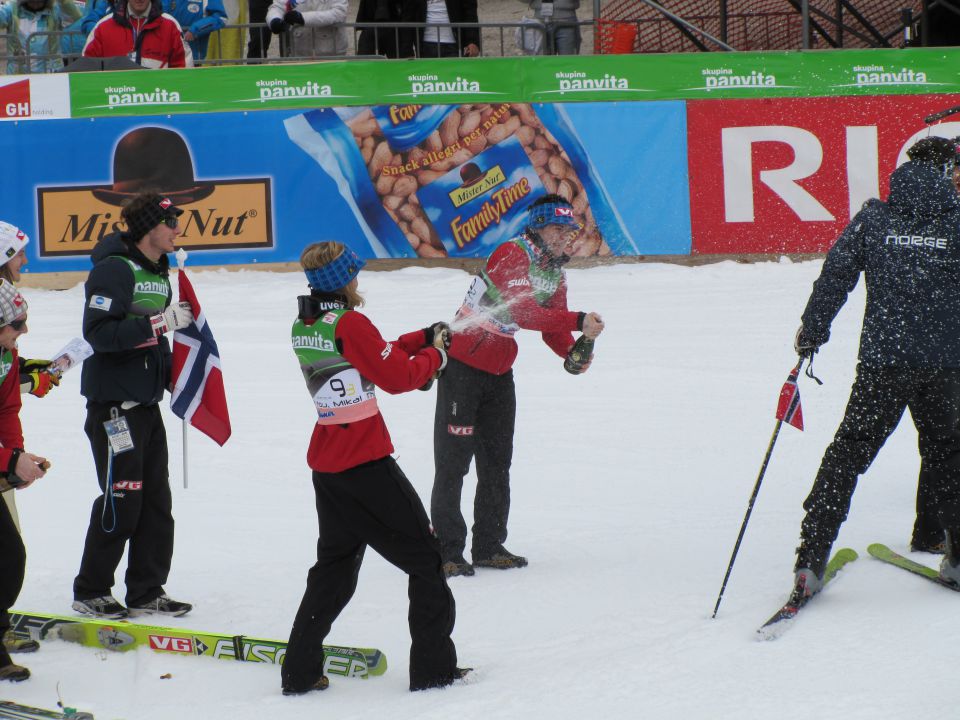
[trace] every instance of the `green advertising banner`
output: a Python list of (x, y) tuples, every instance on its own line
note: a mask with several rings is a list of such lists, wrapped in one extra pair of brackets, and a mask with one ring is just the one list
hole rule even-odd
[(819, 51), (771, 53), (696, 53), (665, 55), (609, 55), (390, 61), (351, 61), (128, 72), (78, 73), (70, 75), (71, 112), (73, 117), (93, 117), (264, 109), (297, 109), (384, 104), (457, 104), (481, 102), (579, 102), (716, 98), (720, 99), (949, 93), (960, 93), (960, 49), (938, 49)]

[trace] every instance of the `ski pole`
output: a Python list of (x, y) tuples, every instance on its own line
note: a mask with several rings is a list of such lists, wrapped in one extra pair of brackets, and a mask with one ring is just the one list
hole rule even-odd
[[(789, 420), (790, 416), (780, 410), (783, 406), (799, 407), (799, 396), (796, 392), (796, 384), (805, 358), (801, 355), (796, 366), (792, 369), (788, 378), (781, 390), (781, 402), (777, 414), (777, 420), (769, 443), (754, 487), (748, 502), (746, 511), (714, 608), (712, 618), (716, 616), (746, 529), (749, 520), (756, 500), (776, 441), (785, 418)], [(790, 398), (796, 397), (796, 403), (782, 401), (788, 394)]]
[(960, 106), (955, 106), (930, 115), (924, 118), (924, 122), (927, 124), (931, 124), (947, 117), (960, 111)]

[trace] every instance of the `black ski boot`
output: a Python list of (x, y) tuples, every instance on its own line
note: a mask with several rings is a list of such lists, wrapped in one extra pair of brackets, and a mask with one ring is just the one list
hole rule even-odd
[(941, 579), (955, 586), (960, 587), (960, 530), (947, 530), (945, 533), (945, 554), (940, 566), (939, 573)]

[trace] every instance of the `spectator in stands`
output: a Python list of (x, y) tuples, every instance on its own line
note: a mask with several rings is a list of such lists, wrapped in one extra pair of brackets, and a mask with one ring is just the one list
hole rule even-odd
[[(249, 27), (249, 40), (247, 50), (247, 59), (266, 58), (268, 53), (271, 41), (270, 31), (265, 27)], [(273, 0), (248, 0), (248, 20), (251, 25), (265, 24), (268, 12)]]
[[(161, 0), (163, 11), (177, 20), (181, 28), (183, 41), (189, 44), (194, 61), (205, 60), (211, 33), (224, 27), (227, 15), (222, 0), (192, 0), (185, 2), (174, 0)], [(112, 11), (112, 2), (105, 0), (90, 0), (90, 4), (84, 17), (83, 26), (88, 33), (101, 18)]]
[(477, 0), (426, 0), (424, 7), (424, 16), (418, 21), (426, 22), (428, 26), (423, 30), (419, 54), (423, 58), (458, 57), (478, 57), (480, 53), (480, 33), (478, 28), (451, 28), (449, 24), (478, 22), (477, 7)]
[[(576, 12), (580, 5), (580, 0), (554, 0), (554, 2), (541, 2), (541, 0), (529, 0), (529, 6), (535, 18), (548, 25), (548, 32), (552, 37), (552, 54), (565, 55), (576, 55), (580, 53), (581, 35)], [(552, 15), (548, 14), (547, 7), (552, 7)]]
[(6, 73), (14, 74), (55, 72), (63, 67), (60, 46), (60, 37), (43, 33), (64, 31), (67, 26), (80, 18), (81, 13), (72, 0), (9, 0), (0, 5), (0, 32), (7, 34), (7, 52), (9, 56)]
[(113, 8), (113, 0), (87, 0), (85, 12), (81, 21), (81, 30), (88, 38), (96, 25), (103, 17), (112, 12)]
[(181, 30), (177, 21), (163, 12), (161, 0), (116, 0), (111, 14), (103, 18), (96, 24), (85, 45), (83, 55), (89, 57), (107, 57), (126, 56), (144, 67), (153, 69), (186, 67), (192, 65), (192, 53), (181, 36)]
[(346, 55), (349, 45), (349, 37), (346, 28), (341, 25), (347, 20), (348, 2), (344, 0), (273, 0), (266, 17), (271, 33), (278, 34), (291, 29), (290, 38), (291, 42), (284, 54), (291, 57), (312, 57)]
[[(419, 30), (412, 28), (400, 28), (385, 27), (381, 28), (366, 28), (361, 31), (357, 48), (357, 55), (381, 55), (390, 58), (407, 58), (415, 56)], [(394, 22), (411, 23), (423, 22), (426, 15), (425, 0), (360, 0), (356, 19), (357, 23), (390, 23)]]

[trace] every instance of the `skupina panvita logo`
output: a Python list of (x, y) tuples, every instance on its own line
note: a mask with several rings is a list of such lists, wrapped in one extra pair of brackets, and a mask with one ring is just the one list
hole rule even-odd
[(936, 85), (941, 83), (931, 83), (925, 72), (903, 67), (899, 68), (888, 68), (882, 65), (859, 65), (852, 68), (854, 82), (846, 86), (867, 87), (913, 85)]
[(557, 90), (552, 91), (562, 93), (595, 92), (647, 92), (646, 90), (631, 88), (628, 79), (609, 73), (605, 73), (601, 76), (591, 76), (584, 72), (572, 71), (570, 72), (557, 72), (554, 76), (557, 82)]
[(161, 105), (192, 105), (204, 103), (181, 100), (181, 92), (163, 87), (143, 88), (133, 85), (103, 87), (106, 102), (102, 105), (97, 105), (92, 107), (108, 108), (129, 107), (145, 107)]
[(308, 81), (298, 84), (294, 84), (282, 79), (257, 80), (258, 99), (262, 102), (305, 98), (322, 98), (333, 97), (333, 91), (331, 86), (313, 81)]
[(480, 82), (459, 76), (449, 79), (443, 79), (437, 75), (430, 74), (408, 75), (407, 80), (410, 84), (410, 93), (399, 93), (400, 96), (411, 96), (415, 97), (457, 94), (471, 94), (494, 95), (503, 94), (483, 90)]
[(704, 68), (701, 72), (704, 79), (704, 85), (698, 89), (709, 91), (716, 89), (751, 89), (781, 87), (778, 83), (775, 75), (758, 70), (753, 70), (739, 73), (730, 68)]

